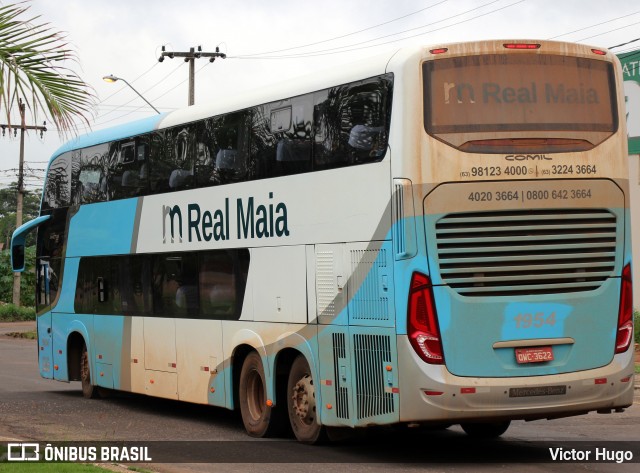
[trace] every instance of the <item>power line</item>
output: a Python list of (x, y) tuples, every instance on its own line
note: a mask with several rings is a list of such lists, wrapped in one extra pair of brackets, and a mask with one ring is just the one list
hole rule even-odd
[(576, 42), (578, 42), (593, 38), (616, 31), (618, 31), (633, 26), (640, 24), (640, 21), (610, 30), (594, 35), (577, 40)]
[(546, 39), (551, 40), (556, 39), (565, 36), (588, 29), (606, 24), (617, 20), (638, 14), (640, 11), (635, 12), (618, 17), (602, 22), (598, 23), (588, 26), (559, 35), (548, 38)]
[[(232, 56), (236, 59), (291, 59), (320, 56), (335, 53), (341, 53), (385, 45), (419, 36), (437, 31), (464, 23), (510, 7), (516, 4), (524, 2), (526, 0), (520, 0), (514, 3), (468, 19), (446, 26), (414, 35), (378, 44), (358, 48), (357, 46), (376, 41), (422, 29), (462, 16), (485, 7), (492, 4), (497, 3), (502, 0), (493, 0), (482, 5), (448, 17), (437, 21), (398, 32), (381, 36), (364, 41), (343, 46), (308, 52), (288, 55), (274, 56), (254, 57), (254, 55), (250, 55)], [(354, 48), (343, 51), (337, 51), (345, 48)]]
[(279, 53), (297, 49), (300, 49), (330, 42), (338, 40), (380, 27), (409, 17), (418, 14), (447, 2), (449, 0), (444, 0), (437, 3), (391, 20), (368, 27), (356, 31), (331, 38), (302, 45), (276, 50), (251, 54), (251, 56), (256, 56)]

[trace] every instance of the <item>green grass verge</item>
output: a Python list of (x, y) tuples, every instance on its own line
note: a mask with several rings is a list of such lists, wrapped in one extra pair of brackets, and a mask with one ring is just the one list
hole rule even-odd
[(32, 321), (35, 320), (35, 308), (31, 307), (19, 307), (13, 304), (0, 304), (0, 322), (28, 321)]
[(10, 332), (6, 334), (6, 335), (10, 337), (17, 338), (28, 339), (33, 340), (37, 339), (37, 332), (35, 331), (29, 331), (27, 332)]
[(23, 473), (99, 473), (112, 472), (110, 470), (87, 464), (69, 463), (37, 463), (15, 462), (9, 463), (0, 463), (0, 472)]

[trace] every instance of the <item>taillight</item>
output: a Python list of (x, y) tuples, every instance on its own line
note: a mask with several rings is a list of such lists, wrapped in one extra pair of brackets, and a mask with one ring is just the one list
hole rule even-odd
[(541, 44), (535, 43), (507, 43), (503, 44), (503, 48), (509, 49), (526, 50), (539, 49), (541, 46)]
[(621, 281), (621, 289), (616, 342), (616, 348), (615, 353), (623, 353), (629, 349), (633, 335), (633, 306), (631, 264), (627, 264), (623, 269)]
[(430, 364), (443, 364), (444, 360), (441, 340), (438, 326), (437, 317), (430, 279), (425, 275), (416, 272), (412, 276), (409, 294), (408, 307), (408, 322), (407, 327), (408, 335), (411, 345), (421, 359)]

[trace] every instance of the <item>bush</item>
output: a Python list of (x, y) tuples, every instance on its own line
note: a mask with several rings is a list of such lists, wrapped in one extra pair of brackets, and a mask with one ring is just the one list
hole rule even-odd
[(0, 322), (23, 321), (28, 321), (35, 320), (35, 308), (31, 307), (19, 307), (12, 304), (2, 304), (0, 307)]
[(634, 342), (640, 344), (640, 311), (636, 310), (634, 310)]
[[(35, 288), (36, 284), (35, 263), (35, 246), (25, 248), (25, 256), (26, 268), (21, 277), (21, 303), (26, 306), (35, 306)], [(10, 251), (2, 251), (0, 254), (0, 301), (7, 302), (13, 302), (13, 274), (10, 261)]]

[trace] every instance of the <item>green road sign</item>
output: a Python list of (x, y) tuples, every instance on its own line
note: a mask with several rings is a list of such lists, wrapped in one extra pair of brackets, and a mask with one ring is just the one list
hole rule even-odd
[(627, 130), (629, 141), (629, 154), (640, 154), (640, 50), (636, 50), (618, 55), (622, 65), (626, 106)]

